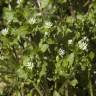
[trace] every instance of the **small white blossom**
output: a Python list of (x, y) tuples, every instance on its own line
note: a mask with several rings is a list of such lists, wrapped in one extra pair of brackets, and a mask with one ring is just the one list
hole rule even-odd
[(52, 23), (48, 21), (45, 21), (45, 28), (50, 28), (52, 25)]
[(65, 50), (60, 48), (59, 51), (59, 55), (62, 56), (65, 54)]
[(45, 55), (44, 58), (46, 61), (48, 59)]
[(96, 81), (95, 79), (95, 83), (96, 85)]
[(25, 66), (29, 69), (31, 69), (32, 71), (34, 63), (32, 62), (28, 62)]
[(37, 16), (41, 16), (42, 15), (41, 11), (40, 13), (37, 13)]
[(60, 72), (61, 76), (63, 73), (63, 71), (61, 69)]
[(68, 39), (68, 43), (69, 45), (72, 44), (72, 43), (73, 42), (71, 38), (69, 41)]
[(12, 9), (10, 3), (8, 6), (10, 11)]
[(85, 36), (84, 38), (83, 36), (83, 40), (87, 41), (88, 42), (89, 41), (87, 37)]
[(0, 56), (0, 60), (4, 60), (5, 59), (4, 56)]
[(6, 28), (1, 30), (2, 35), (6, 35), (8, 33), (8, 29)]
[(49, 35), (48, 34), (48, 32), (45, 32), (45, 36)]
[(94, 71), (94, 74), (96, 74), (96, 71)]
[(87, 37), (83, 37), (78, 43), (79, 48), (82, 50), (87, 50), (88, 42), (88, 38)]
[(25, 47), (27, 47), (27, 43), (25, 41), (24, 46)]
[(17, 4), (19, 4), (24, 1), (22, 0), (17, 0)]
[(35, 18), (31, 18), (28, 20), (29, 24), (35, 24), (36, 23), (36, 19)]

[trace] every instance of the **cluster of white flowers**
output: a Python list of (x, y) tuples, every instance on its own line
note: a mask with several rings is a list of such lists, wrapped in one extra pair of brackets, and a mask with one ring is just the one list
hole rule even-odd
[(36, 19), (34, 18), (30, 18), (28, 21), (29, 24), (35, 24), (36, 23)]
[(59, 55), (62, 56), (65, 54), (65, 50), (61, 48), (59, 50)]
[(82, 50), (87, 50), (88, 42), (89, 41), (87, 37), (83, 37), (78, 43), (79, 48)]
[(1, 34), (4, 35), (6, 35), (8, 33), (8, 29), (6, 28), (5, 28), (1, 30)]
[(31, 69), (32, 71), (34, 64), (33, 62), (28, 62), (25, 66), (29, 69)]
[(46, 28), (50, 28), (52, 25), (53, 24), (49, 21), (45, 21), (45, 23), (44, 27)]

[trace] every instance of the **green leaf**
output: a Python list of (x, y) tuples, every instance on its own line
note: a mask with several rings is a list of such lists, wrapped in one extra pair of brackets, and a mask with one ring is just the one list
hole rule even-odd
[(31, 92), (26, 95), (28, 96), (33, 96), (32, 93), (33, 92)]
[(11, 22), (14, 18), (14, 12), (13, 11), (8, 9), (9, 8), (5, 8), (4, 11), (4, 20), (7, 20), (7, 22)]
[(16, 96), (20, 96), (20, 92), (18, 91), (14, 92), (16, 93)]
[(41, 8), (44, 8), (48, 6), (50, 0), (41, 0)]
[(47, 67), (46, 61), (42, 66), (41, 72), (40, 73), (40, 77), (44, 76), (46, 73), (46, 65)]
[(80, 37), (80, 32), (76, 32), (75, 38), (78, 40)]
[(68, 55), (67, 59), (69, 63), (69, 65), (72, 65), (74, 62), (74, 53), (72, 53)]
[(70, 16), (66, 18), (66, 22), (69, 23), (69, 24), (74, 22), (74, 18), (71, 16)]
[(18, 77), (23, 79), (27, 79), (27, 75), (23, 69), (19, 68), (16, 73), (17, 73)]
[(47, 50), (49, 46), (48, 44), (41, 44), (40, 42), (39, 47), (42, 52), (48, 51)]
[(13, 34), (16, 34), (18, 36), (23, 36), (28, 33), (28, 27), (29, 26), (26, 25), (22, 26), (17, 29), (16, 28), (16, 32), (15, 30)]
[(89, 53), (89, 57), (92, 61), (95, 55), (92, 51)]
[(59, 0), (60, 3), (63, 4), (61, 3), (66, 3), (68, 1), (66, 0)]
[(53, 96), (62, 96), (55, 90), (54, 89)]
[(54, 44), (55, 43), (54, 40), (53, 41), (50, 37), (47, 41), (48, 44)]
[(70, 83), (74, 88), (78, 83), (77, 79), (75, 79), (71, 81)]

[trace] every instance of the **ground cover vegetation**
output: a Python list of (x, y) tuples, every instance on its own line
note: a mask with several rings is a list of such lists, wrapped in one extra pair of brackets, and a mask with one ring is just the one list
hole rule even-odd
[(0, 96), (96, 96), (96, 67), (96, 0), (0, 0)]

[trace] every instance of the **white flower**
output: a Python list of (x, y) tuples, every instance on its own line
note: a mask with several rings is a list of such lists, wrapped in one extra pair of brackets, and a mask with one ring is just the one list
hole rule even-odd
[(4, 56), (0, 56), (0, 60), (4, 60), (5, 59)]
[(28, 62), (25, 66), (29, 69), (31, 69), (32, 71), (34, 63), (32, 62)]
[(83, 36), (83, 40), (87, 41), (88, 42), (89, 41), (87, 37), (85, 36), (84, 38)]
[(53, 24), (49, 21), (45, 21), (45, 28), (50, 28), (52, 25)]
[(59, 51), (59, 55), (62, 56), (65, 54), (65, 50), (60, 48)]
[(44, 58), (46, 61), (48, 59), (45, 55)]
[(72, 39), (68, 40), (68, 43), (69, 45), (72, 44)]
[(43, 14), (41, 12), (36, 14), (37, 16), (41, 16)]
[(45, 32), (45, 36), (49, 35), (48, 34), (48, 32)]
[(35, 24), (36, 23), (36, 19), (35, 18), (31, 18), (28, 20), (29, 24)]
[(23, 0), (17, 0), (17, 4), (19, 4), (23, 2)]
[(4, 29), (2, 29), (1, 32), (2, 35), (6, 35), (8, 33), (8, 29), (6, 28)]
[(9, 3), (8, 8), (9, 6), (9, 10), (11, 10), (11, 5)]
[(96, 71), (94, 71), (94, 74), (96, 74)]
[(82, 50), (87, 50), (88, 42), (89, 41), (87, 37), (83, 37), (78, 43), (79, 48)]

